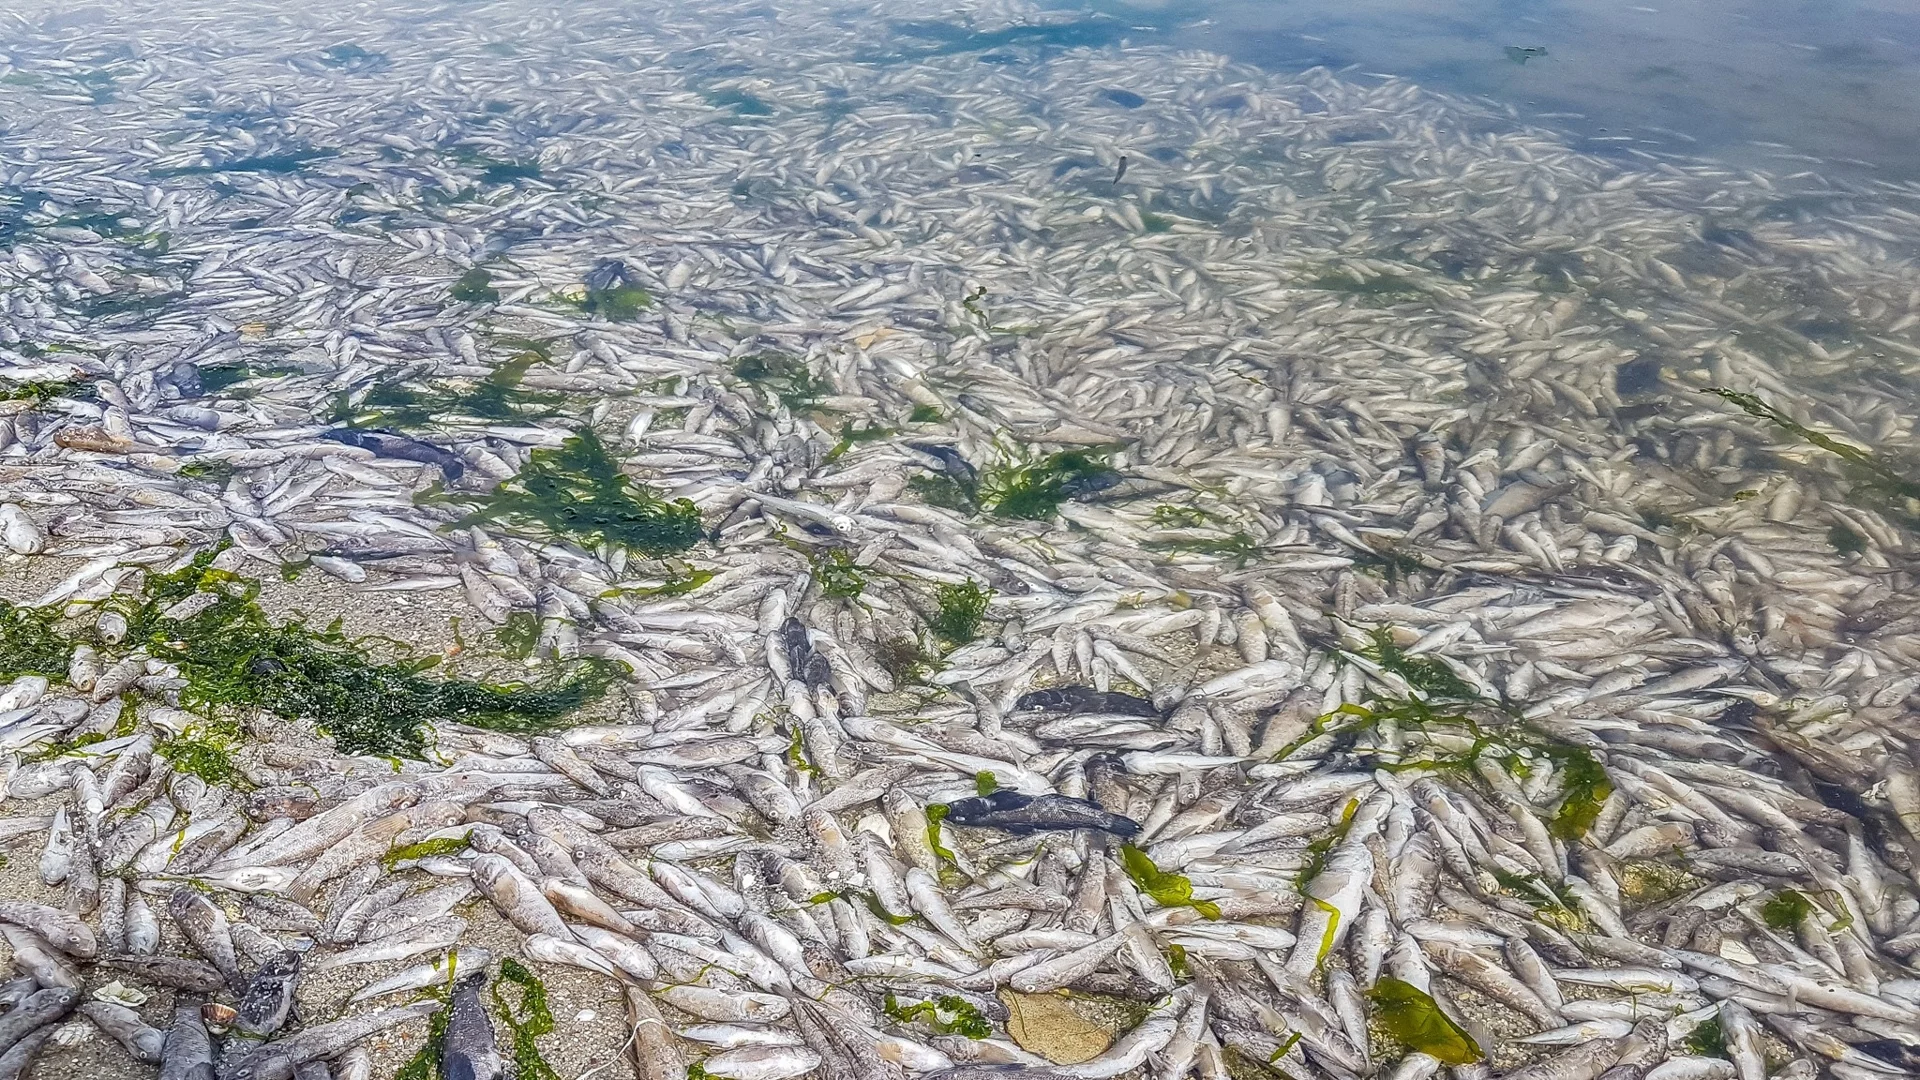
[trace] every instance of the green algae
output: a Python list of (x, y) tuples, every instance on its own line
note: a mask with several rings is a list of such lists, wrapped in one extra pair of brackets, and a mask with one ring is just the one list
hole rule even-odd
[(1395, 643), (1391, 629), (1387, 627), (1377, 627), (1368, 631), (1368, 643), (1357, 650), (1360, 655), (1371, 661), (1383, 670), (1399, 676), (1410, 688), (1419, 692), (1427, 701), (1477, 701), (1482, 697), (1477, 689), (1463, 679), (1440, 658), (1430, 655), (1410, 655)]
[(1172, 538), (1158, 538), (1145, 541), (1142, 545), (1151, 550), (1214, 556), (1232, 561), (1236, 569), (1242, 569), (1264, 552), (1264, 545), (1242, 529), (1217, 536), (1192, 536)]
[(825, 456), (824, 461), (829, 464), (837, 460), (857, 444), (875, 441), (897, 434), (897, 429), (876, 425), (870, 425), (855, 429), (850, 421), (842, 424), (838, 440)]
[[(1550, 833), (1566, 841), (1586, 835), (1614, 789), (1603, 764), (1589, 751), (1521, 721), (1510, 703), (1489, 701), (1437, 658), (1408, 655), (1393, 643), (1390, 628), (1376, 628), (1368, 633), (1368, 643), (1354, 652), (1404, 680), (1416, 696), (1375, 695), (1364, 704), (1348, 702), (1314, 720), (1303, 734), (1276, 753), (1273, 760), (1283, 760), (1323, 736), (1351, 736), (1389, 724), (1401, 730), (1450, 731), (1470, 740), (1465, 749), (1452, 752), (1439, 751), (1377, 766), (1393, 773), (1414, 771), (1470, 773), (1476, 761), (1485, 757), (1515, 777), (1529, 776), (1538, 758), (1553, 762), (1561, 780), (1560, 801), (1547, 822)], [(1484, 722), (1469, 713), (1475, 709), (1494, 718)]]
[(920, 642), (910, 637), (900, 636), (882, 639), (874, 645), (873, 652), (876, 661), (892, 678), (897, 686), (928, 686), (930, 678), (945, 666), (944, 661)]
[(261, 710), (285, 720), (310, 722), (347, 754), (423, 757), (429, 723), (454, 721), (492, 730), (533, 733), (563, 726), (565, 716), (602, 695), (614, 676), (602, 661), (582, 662), (571, 675), (537, 684), (484, 682), (427, 676), (439, 657), (374, 660), (364, 641), (347, 637), (336, 623), (318, 631), (296, 621), (275, 625), (257, 605), (258, 583), (210, 566), (216, 552), (207, 550), (173, 573), (150, 575), (140, 597), (119, 597), (107, 603), (129, 620), (128, 642), (177, 667), (186, 684), (180, 691), (181, 705), (217, 724), (248, 710)]
[[(1848, 472), (1862, 487), (1885, 501), (1887, 509), (1902, 519), (1909, 527), (1920, 528), (1920, 512), (1914, 504), (1920, 503), (1920, 482), (1910, 478), (1875, 451), (1844, 442), (1796, 421), (1783, 410), (1753, 394), (1713, 386), (1705, 392), (1721, 397), (1755, 418), (1763, 420), (1839, 458)], [(1849, 538), (1834, 538), (1835, 547), (1844, 552), (1848, 550)]]
[(1001, 788), (993, 771), (977, 771), (974, 778), (976, 794), (981, 797), (990, 795)]
[(936, 590), (935, 597), (937, 608), (935, 616), (929, 622), (929, 628), (941, 638), (956, 645), (966, 644), (976, 639), (993, 591), (970, 579), (962, 583), (941, 585)]
[(977, 502), (981, 509), (1000, 517), (1043, 521), (1052, 519), (1061, 505), (1078, 494), (1092, 490), (1116, 476), (1103, 455), (1088, 451), (1064, 451), (1036, 457), (1021, 458), (987, 469), (979, 478)]
[(1864, 554), (1868, 548), (1868, 540), (1858, 532), (1845, 524), (1835, 523), (1828, 531), (1828, 541), (1839, 554)]
[(254, 786), (243, 770), (234, 763), (233, 754), (240, 742), (240, 725), (230, 720), (216, 720), (201, 724), (191, 725), (179, 734), (159, 741), (155, 746), (155, 753), (170, 764), (175, 771), (194, 775), (209, 784), (246, 791)]
[(927, 837), (930, 848), (937, 859), (951, 865), (958, 865), (952, 850), (943, 844), (941, 833), (943, 823), (949, 812), (949, 806), (945, 804), (929, 804), (924, 811), (927, 821)]
[(1349, 799), (1342, 811), (1341, 819), (1332, 829), (1310, 841), (1305, 850), (1306, 857), (1300, 870), (1295, 877), (1296, 889), (1304, 891), (1307, 885), (1321, 872), (1333, 848), (1347, 836), (1360, 805), (1358, 799)]
[(801, 726), (797, 721), (789, 719), (789, 744), (785, 753), (788, 765), (798, 773), (805, 775), (818, 775), (820, 770), (810, 761), (806, 751), (804, 736)]
[(1805, 918), (1813, 914), (1815, 909), (1811, 901), (1803, 894), (1793, 888), (1784, 888), (1777, 892), (1760, 906), (1760, 913), (1764, 922), (1772, 929), (1790, 931), (1795, 930)]
[(641, 599), (656, 597), (687, 595), (710, 581), (716, 576), (715, 571), (703, 569), (670, 565), (660, 585), (626, 587), (616, 586), (603, 591), (598, 596), (602, 599), (629, 598)]
[(491, 273), (480, 267), (473, 267), (462, 274), (451, 288), (449, 294), (452, 299), (459, 302), (476, 304), (497, 302), (500, 298), (500, 292), (491, 285)]
[(907, 485), (929, 505), (956, 511), (970, 515), (979, 512), (975, 489), (949, 473), (938, 473), (917, 475), (909, 478)]
[(535, 613), (523, 610), (516, 610), (509, 613), (501, 625), (495, 628), (493, 633), (504, 654), (515, 660), (526, 660), (531, 656), (537, 644), (541, 630), (540, 618)]
[(34, 380), (12, 383), (0, 389), (0, 400), (23, 401), (35, 408), (43, 407), (55, 400), (93, 400), (95, 393), (91, 383), (84, 381)]
[(1165, 947), (1169, 966), (1176, 979), (1185, 979), (1190, 978), (1190, 970), (1188, 962), (1188, 952), (1184, 946), (1176, 942), (1168, 942)]
[[(552, 1033), (555, 1027), (545, 983), (527, 967), (511, 957), (502, 958), (499, 974), (489, 990), (501, 1019), (508, 1029), (514, 1080), (562, 1080), (543, 1057), (536, 1042), (537, 1037)], [(520, 999), (517, 1005), (509, 1002), (502, 992), (503, 984), (519, 988)]]
[(922, 1020), (938, 1035), (958, 1035), (974, 1040), (989, 1038), (993, 1032), (992, 1024), (980, 1010), (965, 999), (955, 995), (945, 995), (903, 1006), (891, 992), (884, 997), (883, 1011), (889, 1017), (903, 1024)]
[(1468, 1065), (1482, 1060), (1484, 1054), (1473, 1038), (1444, 1014), (1430, 995), (1411, 984), (1390, 976), (1382, 976), (1368, 994), (1375, 1008), (1375, 1018), (1393, 1036), (1413, 1049), (1430, 1055), (1445, 1064), (1457, 1066)]
[(652, 306), (653, 298), (646, 289), (630, 283), (620, 283), (601, 288), (589, 288), (577, 302), (578, 309), (589, 315), (598, 315), (612, 322), (630, 322)]
[(536, 530), (589, 545), (619, 548), (656, 558), (685, 552), (704, 538), (699, 511), (689, 499), (669, 499), (624, 475), (597, 434), (589, 429), (568, 439), (561, 447), (533, 450), (524, 469), (490, 493), (479, 497), (474, 509), (456, 527), (501, 523)]
[(1539, 747), (1554, 760), (1564, 778), (1562, 800), (1549, 824), (1549, 831), (1561, 840), (1573, 840), (1585, 835), (1596, 821), (1601, 810), (1613, 791), (1613, 786), (1604, 768), (1589, 750), (1562, 744)]
[(1717, 1014), (1696, 1025), (1690, 1033), (1681, 1040), (1682, 1045), (1693, 1055), (1726, 1059), (1730, 1057), (1726, 1044), (1723, 1024)]
[(1205, 918), (1215, 920), (1221, 918), (1220, 908), (1212, 901), (1194, 898), (1192, 882), (1187, 876), (1159, 869), (1145, 852), (1129, 844), (1122, 844), (1121, 849), (1122, 868), (1140, 891), (1164, 908), (1189, 907)]
[(336, 400), (330, 420), (358, 427), (409, 429), (437, 427), (452, 419), (512, 422), (557, 416), (566, 403), (565, 395), (529, 390), (520, 385), (529, 369), (548, 358), (544, 344), (516, 340), (509, 343), (521, 351), (469, 386), (422, 389), (401, 380), (373, 384), (355, 403), (344, 394)]
[(785, 406), (791, 412), (799, 413), (816, 408), (822, 399), (833, 394), (833, 388), (829, 382), (814, 374), (803, 360), (783, 353), (761, 352), (738, 357), (733, 364), (734, 375)]
[(824, 548), (815, 551), (809, 556), (812, 580), (826, 597), (842, 599), (858, 599), (868, 584), (868, 573), (855, 563), (853, 555), (842, 548)]
[(441, 1008), (429, 1016), (427, 1035), (421, 1047), (395, 1074), (395, 1080), (437, 1080), (441, 1075), (446, 1033), (450, 1017), (450, 1006), (457, 973), (457, 952), (448, 952), (447, 957), (447, 978), (444, 984), (438, 984), (423, 993), (422, 999), (440, 1002)]
[(470, 842), (467, 834), (456, 837), (445, 837), (430, 839), (390, 849), (381, 859), (383, 867), (391, 872), (401, 863), (432, 857), (450, 856), (466, 849)]
[(1170, 504), (1161, 504), (1154, 507), (1149, 518), (1154, 525), (1165, 528), (1180, 528), (1195, 529), (1220, 524), (1224, 521), (1218, 515), (1194, 506)]
[(57, 628), (61, 617), (56, 607), (39, 608), (17, 605), (0, 599), (0, 678), (10, 679), (25, 675), (38, 675), (55, 682), (65, 682), (76, 642)]
[(204, 394), (218, 394), (226, 392), (237, 384), (259, 378), (285, 374), (287, 369), (267, 367), (244, 362), (200, 368), (198, 374), (201, 389)]
[(188, 479), (206, 482), (223, 486), (238, 470), (231, 462), (215, 459), (197, 458), (181, 463), (177, 475)]

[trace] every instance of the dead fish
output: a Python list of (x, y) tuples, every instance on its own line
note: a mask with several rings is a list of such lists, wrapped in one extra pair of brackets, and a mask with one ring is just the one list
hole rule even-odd
[(1131, 819), (1107, 811), (1094, 802), (1057, 794), (1034, 796), (1003, 788), (982, 797), (961, 799), (947, 805), (946, 823), (994, 829), (1018, 835), (1027, 835), (1040, 831), (1096, 829), (1128, 840), (1140, 831), (1140, 825)]
[(1021, 695), (1015, 702), (1016, 709), (1061, 712), (1069, 714), (1109, 714), (1158, 718), (1163, 714), (1150, 700), (1118, 692), (1105, 692), (1084, 686), (1062, 686), (1032, 691)]
[(447, 481), (457, 481), (465, 472), (465, 463), (461, 458), (440, 448), (394, 432), (375, 429), (336, 428), (322, 433), (323, 438), (372, 452), (377, 456), (409, 461), (438, 467)]
[(225, 914), (205, 895), (193, 888), (182, 886), (175, 889), (169, 898), (168, 911), (186, 937), (200, 953), (220, 971), (230, 987), (239, 992), (246, 984), (240, 971), (230, 928)]
[(180, 957), (126, 954), (107, 954), (98, 958), (98, 963), (109, 968), (126, 971), (150, 982), (197, 994), (212, 994), (228, 988), (226, 977), (216, 968), (205, 962)]
[(480, 997), (480, 990), (487, 980), (486, 968), (482, 967), (459, 977), (450, 1003), (441, 1067), (442, 1080), (497, 1080), (505, 1074), (506, 1064), (499, 1051), (491, 1021)]
[(19, 901), (0, 901), (0, 920), (32, 930), (56, 949), (78, 959), (91, 959), (98, 954), (98, 943), (92, 928), (71, 914), (49, 906)]
[(28, 996), (24, 1001), (0, 1018), (0, 1051), (10, 1048), (36, 1030), (64, 1017), (78, 1005), (82, 994), (76, 987), (48, 987)]
[(270, 959), (257, 970), (239, 997), (232, 1029), (237, 1036), (262, 1040), (272, 1037), (286, 1022), (294, 1005), (294, 992), (301, 974), (302, 954), (288, 949)]
[(161, 1047), (159, 1080), (212, 1080), (214, 1073), (212, 1040), (204, 1024), (199, 1004), (188, 1003), (176, 1005), (174, 1022), (167, 1031)]
[(506, 918), (527, 934), (543, 933), (569, 941), (573, 936), (538, 886), (509, 860), (499, 855), (485, 854), (474, 857), (471, 864), (474, 883)]
[(165, 1033), (145, 1024), (134, 1010), (115, 1003), (102, 1001), (88, 1001), (78, 1005), (78, 1011), (84, 1014), (102, 1031), (114, 1039), (135, 1059), (148, 1064), (161, 1063)]
[(30, 974), (44, 987), (76, 987), (81, 985), (81, 975), (64, 956), (37, 934), (22, 927), (10, 924), (0, 924), (0, 933), (12, 948), (14, 965)]
[(263, 1045), (235, 1064), (227, 1080), (291, 1080), (297, 1067), (307, 1062), (332, 1057), (386, 1029), (429, 1016), (441, 1009), (440, 1003), (430, 1001), (357, 1014), (343, 1019), (308, 1027)]
[(14, 1043), (4, 1054), (0, 1054), (0, 1080), (25, 1080), (30, 1074), (40, 1051), (53, 1039), (57, 1029), (50, 1024), (36, 1030)]

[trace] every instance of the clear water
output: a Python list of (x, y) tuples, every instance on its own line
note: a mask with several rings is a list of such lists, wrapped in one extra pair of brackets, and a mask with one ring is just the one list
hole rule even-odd
[[(1631, 146), (1700, 154), (1792, 172), (1813, 168), (1832, 175), (1920, 178), (1920, 7), (1895, 0), (1779, 3), (1771, 0), (1558, 0), (1542, 3), (1289, 0), (1212, 0), (1109, 10), (1167, 28), (1173, 38), (1279, 72), (1313, 66), (1395, 74), (1436, 88), (1487, 96), (1527, 117), (1576, 134), (1593, 154), (1617, 154)], [(1507, 48), (1545, 48), (1545, 54), (1516, 63)]]

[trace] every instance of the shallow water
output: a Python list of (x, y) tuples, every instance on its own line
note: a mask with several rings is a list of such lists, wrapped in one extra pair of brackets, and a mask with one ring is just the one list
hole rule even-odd
[[(1559, 2), (1542, 4), (1457, 3), (1441, 5), (1362, 0), (1357, 3), (1216, 3), (1170, 7), (1175, 37), (1279, 72), (1317, 65), (1396, 74), (1436, 88), (1485, 95), (1582, 137), (1589, 153), (1617, 154), (1632, 146), (1699, 154), (1775, 169), (1903, 180), (1920, 177), (1920, 157), (1910, 133), (1920, 128), (1920, 12), (1908, 4), (1879, 0), (1786, 4), (1722, 0), (1682, 3)], [(1517, 63), (1504, 52), (1508, 46), (1543, 48), (1547, 55)]]
[[(1273, 13), (1049, 11), (1022, 4), (214, 3), (16, 11), (0, 61), (1, 537), (22, 573), (5, 654), (10, 851), (120, 946), (257, 966), (287, 949), (379, 979), (475, 937), (460, 910), (490, 902), (486, 946), (630, 986), (641, 1077), (902, 1079), (967, 1063), (1056, 1065), (1078, 1080), (1144, 1075), (1427, 1080), (1444, 1057), (1528, 1080), (1635, 1076), (1863, 1080), (1907, 1069), (1920, 1025), (1920, 790), (1909, 732), (1916, 702), (1920, 189), (1873, 136), (1816, 121), (1830, 95), (1775, 109), (1679, 62), (1700, 21), (1639, 33), (1571, 8), (1436, 33), (1372, 34), (1289, 8), (1308, 51), (1287, 53)], [(475, 670), (620, 674), (596, 710), (545, 726), (426, 666), (343, 704), (312, 684), (407, 648)], [(304, 637), (272, 654), (212, 640), (252, 579), (278, 577), (274, 610), (407, 611), (403, 642)], [(544, 1040), (558, 1062), (625, 1060), (602, 1020)], [(1675, 67), (1683, 106), (1604, 55)], [(270, 1042), (254, 1072), (283, 1076), (318, 1035)], [(50, 983), (68, 974), (13, 928), (16, 961)], [(418, 908), (420, 927), (373, 935), (371, 910)], [(185, 888), (164, 943), (140, 915)], [(1796, 38), (1856, 57), (1810, 15)], [(1735, 39), (1716, 60), (1749, 71), (1763, 54)]]

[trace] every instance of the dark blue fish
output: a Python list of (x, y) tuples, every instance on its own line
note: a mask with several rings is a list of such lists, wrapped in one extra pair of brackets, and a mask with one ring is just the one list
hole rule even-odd
[(232, 1027), (236, 1036), (260, 1040), (271, 1037), (286, 1023), (294, 1006), (294, 993), (301, 974), (302, 953), (287, 950), (270, 959), (262, 965), (249, 982), (237, 1005)]
[(1077, 473), (1061, 482), (1060, 489), (1068, 498), (1078, 500), (1090, 495), (1115, 487), (1125, 479), (1124, 475), (1114, 470), (1100, 470), (1098, 471)]
[(589, 292), (606, 292), (623, 287), (634, 286), (638, 283), (633, 271), (621, 260), (602, 260), (585, 276), (584, 283)]
[(1016, 710), (1032, 709), (1073, 714), (1112, 714), (1159, 718), (1162, 712), (1146, 699), (1118, 692), (1104, 692), (1085, 686), (1072, 685), (1032, 691), (1016, 700)]
[(323, 433), (323, 438), (370, 451), (377, 456), (437, 466), (448, 481), (458, 480), (464, 473), (464, 462), (457, 456), (441, 448), (388, 431), (350, 428), (336, 428)]
[(978, 477), (977, 470), (951, 445), (932, 443), (909, 443), (910, 447), (937, 459), (941, 464), (943, 472), (966, 485), (971, 486), (977, 483)]
[(808, 631), (798, 618), (789, 616), (782, 624), (779, 631), (780, 639), (788, 666), (789, 678), (803, 678), (809, 661), (813, 654)]
[(985, 796), (958, 800), (948, 805), (945, 821), (949, 824), (996, 829), (1017, 835), (1026, 835), (1039, 831), (1101, 830), (1124, 839), (1139, 833), (1140, 826), (1132, 819), (1107, 811), (1094, 802), (1057, 794), (1030, 796), (1011, 789), (999, 789)]
[(439, 1073), (440, 1080), (497, 1080), (506, 1074), (506, 1063), (499, 1051), (493, 1026), (478, 992), (488, 979), (484, 969), (461, 979), (452, 996)]

